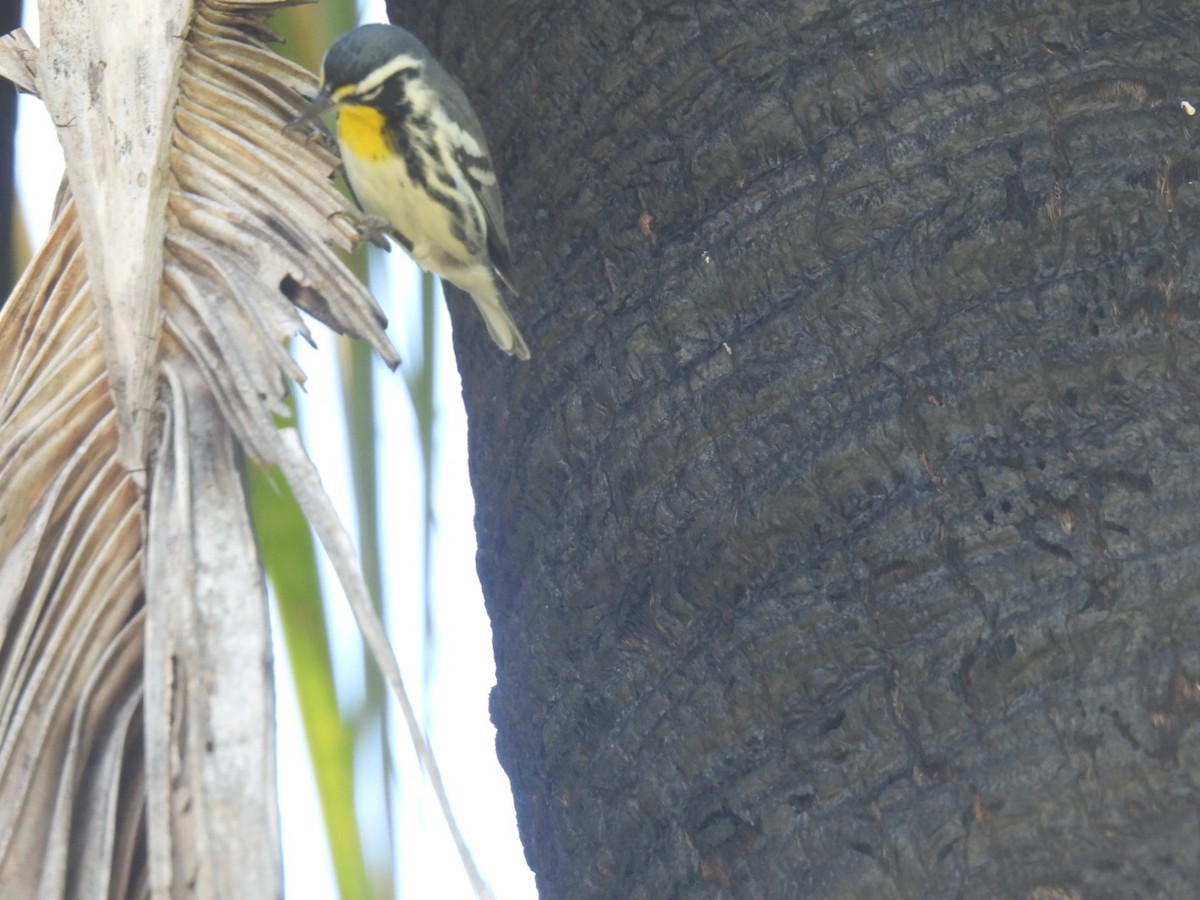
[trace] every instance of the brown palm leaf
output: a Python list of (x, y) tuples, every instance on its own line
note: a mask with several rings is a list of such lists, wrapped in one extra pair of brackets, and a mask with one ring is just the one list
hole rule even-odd
[[(43, 98), (63, 142), (67, 173), (51, 233), (0, 314), (0, 684), (0, 880), (6, 897), (191, 895), (268, 897), (280, 895), (270, 645), (264, 588), (241, 479), (241, 452), (280, 466), (332, 560), (370, 644), (415, 728), (394, 658), (373, 615), (351, 546), (295, 433), (277, 425), (287, 384), (305, 377), (284, 349), (288, 337), (307, 333), (297, 305), (337, 330), (364, 338), (394, 367), (398, 362), (380, 309), (331, 248), (349, 248), (358, 234), (329, 178), (337, 159), (316, 141), (283, 130), (315, 89), (311, 76), (267, 50), (264, 21), (279, 3), (176, 0), (138, 4), (44, 3), (40, 51), (19, 31), (0, 40), (0, 73)], [(414, 742), (428, 767), (427, 745), (414, 729)]]

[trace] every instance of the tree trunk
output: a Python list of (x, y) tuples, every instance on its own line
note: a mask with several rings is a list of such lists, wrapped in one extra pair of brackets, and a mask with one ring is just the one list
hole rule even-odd
[[(16, 89), (9, 83), (0, 79), (0, 249), (0, 307), (1, 309), (13, 285), (16, 250), (14, 227), (15, 194), (14, 189), (15, 128), (16, 124), (17, 102)], [(21, 3), (14, 2), (0, 6), (0, 36), (20, 26), (21, 14)]]
[(492, 354), (461, 298), (451, 297), (470, 426), (481, 574), (495, 633), (498, 680), (492, 706), (528, 857), (544, 897), (1191, 896), (1200, 877), (1197, 719), (1200, 715), (1200, 273), (1191, 257), (1200, 206), (1194, 104), (1200, 107), (1199, 12), (1192, 2), (917, 3), (913, 2), (629, 4), (467, 1), (393, 11), (440, 53), (474, 98), (498, 158), (523, 296), (512, 305), (534, 355), (528, 366)]

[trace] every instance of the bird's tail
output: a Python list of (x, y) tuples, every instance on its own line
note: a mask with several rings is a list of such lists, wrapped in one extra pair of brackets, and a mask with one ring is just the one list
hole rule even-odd
[(470, 286), (469, 291), (483, 319), (494, 342), (504, 351), (522, 360), (530, 360), (530, 351), (516, 324), (505, 306), (491, 273), (486, 272), (486, 284), (483, 279)]

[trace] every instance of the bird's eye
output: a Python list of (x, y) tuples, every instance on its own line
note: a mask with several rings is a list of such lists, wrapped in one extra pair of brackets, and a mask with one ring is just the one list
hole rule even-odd
[(370, 101), (375, 99), (382, 93), (382, 85), (378, 85), (368, 90), (361, 92), (358, 96), (359, 100)]

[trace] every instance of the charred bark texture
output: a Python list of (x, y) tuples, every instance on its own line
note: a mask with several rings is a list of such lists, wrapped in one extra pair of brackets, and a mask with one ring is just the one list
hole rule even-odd
[[(16, 90), (10, 82), (0, 78), (0, 307), (4, 306), (15, 281), (15, 261), (13, 224), (15, 189), (15, 173), (14, 169), (17, 102)], [(0, 7), (0, 35), (5, 35), (20, 26), (21, 6), (20, 2), (12, 2)]]
[(1194, 2), (693, 2), (491, 2), (394, 5), (468, 85), (498, 156), (523, 296), (512, 305), (534, 355), (526, 366), (495, 354), (460, 297), (451, 299), (470, 426), (481, 574), (496, 636), (498, 753), (512, 779), (524, 845), (545, 898), (676, 897), (1192, 896), (1200, 872), (1200, 315), (1198, 125), (1181, 101), (1200, 106), (1200, 15)]

